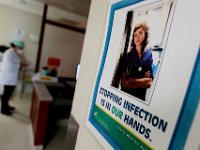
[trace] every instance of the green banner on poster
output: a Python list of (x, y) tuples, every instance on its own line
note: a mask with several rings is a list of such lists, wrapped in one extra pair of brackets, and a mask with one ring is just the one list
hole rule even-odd
[[(138, 138), (138, 137), (134, 135), (125, 128), (119, 123), (116, 121), (102, 110), (97, 106), (94, 107), (94, 112), (93, 117), (96, 122), (104, 129), (106, 133), (110, 136), (118, 143), (120, 147), (122, 147), (127, 150), (131, 150), (135, 149), (140, 150), (151, 150), (153, 149)], [(122, 139), (126, 139), (127, 140), (122, 140)]]

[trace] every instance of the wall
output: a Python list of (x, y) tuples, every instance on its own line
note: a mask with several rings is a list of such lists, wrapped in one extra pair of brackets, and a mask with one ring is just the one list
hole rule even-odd
[(92, 91), (91, 91), (93, 84), (97, 67), (97, 63), (98, 63), (102, 37), (103, 37), (105, 22), (109, 0), (105, 0), (101, 1), (97, 0), (92, 0), (87, 27), (83, 49), (81, 58), (81, 62), (79, 78), (77, 84), (75, 94), (72, 110), (72, 114), (76, 120), (79, 124), (80, 125), (79, 132), (77, 139), (76, 148), (77, 150), (82, 149), (92, 150), (93, 149), (98, 150), (102, 149), (101, 145), (100, 145), (88, 130), (85, 125), (85, 121), (87, 116), (88, 107), (91, 94)]
[(41, 16), (35, 15), (21, 10), (15, 9), (17, 8), (12, 8), (8, 6), (0, 4), (0, 25), (1, 23), (0, 32), (0, 44), (10, 46), (10, 42), (12, 39), (13, 33), (16, 28), (21, 29), (23, 29), (25, 32), (25, 44), (26, 44), (24, 52), (25, 55), (32, 67), (34, 68), (36, 57), (38, 46), (38, 44), (36, 44), (30, 41), (29, 36), (29, 34), (32, 34), (39, 35), (40, 31), (41, 21)]
[(58, 74), (59, 76), (68, 77), (75, 77), (76, 69), (77, 64), (80, 63), (80, 60), (83, 42), (84, 36), (84, 34), (76, 32), (66, 29), (46, 24), (45, 28), (45, 32), (43, 41), (43, 45), (41, 58), (40, 69), (42, 66), (46, 66), (48, 58), (49, 57), (53, 57), (60, 58), (61, 60), (61, 66), (59, 67)]
[[(75, 77), (77, 63), (80, 63), (80, 58), (83, 44), (84, 34), (46, 24), (45, 32), (44, 36), (42, 53), (41, 57), (40, 68), (46, 65), (48, 56), (52, 56), (57, 57), (61, 59), (61, 66), (59, 69), (59, 76), (68, 77)], [(30, 40), (29, 35), (32, 34), (40, 36), (41, 20), (41, 16), (37, 15), (4, 5), (0, 3), (0, 21), (1, 25), (0, 32), (0, 44), (10, 46), (10, 41), (12, 40), (14, 29), (23, 29), (25, 32), (25, 43), (26, 45), (24, 51), (25, 56), (30, 64), (30, 67), (34, 69), (37, 55), (38, 47), (38, 43), (35, 43)]]
[[(93, 149), (98, 150), (103, 149), (103, 148), (96, 139), (86, 127), (85, 124), (87, 117), (89, 103), (91, 96), (92, 92), (92, 88), (95, 81), (95, 76), (97, 69), (98, 60), (100, 59), (99, 55), (101, 47), (106, 17), (108, 5), (110, 0), (98, 1), (100, 0), (92, 0), (87, 28), (87, 32), (86, 32), (82, 55), (81, 60), (81, 67), (79, 77), (76, 88), (73, 104), (72, 111), (71, 113), (79, 124), (80, 126), (78, 135), (77, 139), (76, 148), (78, 150), (82, 149), (93, 150)], [(186, 149), (191, 149), (195, 150), (199, 149), (199, 132), (194, 131), (199, 131), (198, 127), (200, 123), (199, 119), (195, 119), (192, 126), (186, 145)], [(191, 6), (189, 1), (185, 0), (178, 0), (185, 8), (179, 8), (183, 10), (187, 10), (191, 11), (195, 5)], [(196, 114), (196, 118), (199, 118), (200, 112), (198, 108), (198, 113)], [(185, 25), (190, 26), (189, 22), (185, 21)], [(197, 3), (198, 0), (194, 1)], [(197, 8), (195, 10), (199, 10)], [(188, 14), (182, 15), (184, 16)]]

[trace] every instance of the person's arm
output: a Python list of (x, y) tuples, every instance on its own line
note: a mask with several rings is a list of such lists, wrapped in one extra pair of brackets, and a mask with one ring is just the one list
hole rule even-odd
[(133, 78), (129, 78), (127, 79), (130, 84), (133, 85), (133, 88), (150, 88), (152, 82), (152, 78), (146, 77), (137, 79)]
[(125, 73), (123, 73), (122, 76), (121, 80), (121, 84), (122, 88), (132, 89), (137, 88), (148, 88), (150, 87), (152, 82), (152, 78), (146, 77), (137, 79), (128, 77), (127, 78)]
[(21, 67), (27, 67), (28, 66), (28, 62), (25, 56), (24, 55), (24, 54), (19, 55), (22, 57), (20, 57), (21, 61)]

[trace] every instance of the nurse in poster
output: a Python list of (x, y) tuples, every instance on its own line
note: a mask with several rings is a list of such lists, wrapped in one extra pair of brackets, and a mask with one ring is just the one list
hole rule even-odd
[[(106, 40), (103, 46), (102, 59), (100, 63), (92, 99), (88, 120), (105, 139), (109, 144), (107, 145), (115, 149), (137, 150), (164, 149), (168, 149), (172, 138), (182, 104), (183, 99), (176, 103), (178, 109), (172, 113), (170, 113), (170, 103), (174, 103), (173, 101), (166, 98), (162, 99), (161, 89), (164, 89), (160, 83), (165, 82), (168, 77), (167, 73), (165, 77), (160, 79), (160, 72), (164, 58), (169, 58), (166, 53), (167, 49), (168, 38), (175, 10), (176, 2), (172, 0), (168, 1), (161, 0), (137, 1), (131, 0), (133, 1), (124, 1), (113, 4), (109, 16), (108, 30), (106, 34)], [(174, 53), (174, 55), (179, 55), (178, 53)], [(170, 86), (166, 86), (165, 88), (170, 88)]]

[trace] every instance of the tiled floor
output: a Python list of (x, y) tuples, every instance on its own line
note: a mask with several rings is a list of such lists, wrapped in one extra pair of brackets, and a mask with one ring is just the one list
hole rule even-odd
[[(31, 104), (32, 90), (29, 90), (24, 93), (22, 97), (16, 92), (14, 93), (10, 103), (13, 106), (15, 106), (16, 110), (14, 111), (12, 116), (8, 116), (0, 114), (0, 150), (34, 150), (33, 141), (32, 128), (29, 116)], [(48, 144), (45, 148), (45, 150), (63, 150), (64, 148), (64, 143), (66, 132), (67, 121), (65, 120), (61, 122), (63, 123), (58, 123), (57, 127), (58, 127), (55, 134)], [(16, 91), (19, 91), (17, 88)]]
[(14, 111), (12, 116), (8, 116), (0, 114), (0, 149), (3, 150), (33, 150), (34, 148), (33, 144), (32, 143), (33, 140), (31, 123), (29, 119), (30, 103), (31, 98), (30, 95), (32, 93), (28, 92), (30, 93), (25, 93), (23, 98), (20, 98), (19, 94), (16, 94), (14, 93), (12, 98), (10, 102), (11, 105), (16, 107), (16, 110)]

